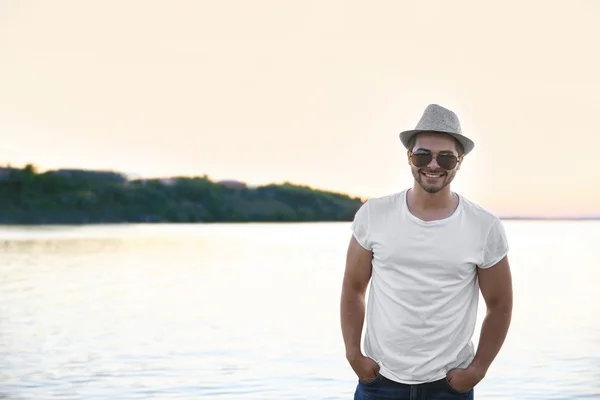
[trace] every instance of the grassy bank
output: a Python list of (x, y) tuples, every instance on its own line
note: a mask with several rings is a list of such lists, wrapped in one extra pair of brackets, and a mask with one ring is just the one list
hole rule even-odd
[(173, 177), (165, 179), (129, 179), (121, 173), (109, 171), (71, 170), (57, 170), (40, 173), (33, 164), (22, 168), (0, 167), (0, 224), (49, 224), (143, 222), (252, 222), (345, 221), (350, 221), (362, 203), (360, 199), (337, 193), (312, 189), (306, 186), (288, 183), (267, 185), (251, 188), (240, 182), (215, 182), (206, 177)]

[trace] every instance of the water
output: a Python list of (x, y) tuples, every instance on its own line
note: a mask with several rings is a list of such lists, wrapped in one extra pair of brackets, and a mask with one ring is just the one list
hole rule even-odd
[[(339, 293), (349, 229), (349, 224), (160, 225), (0, 228), (0, 399), (218, 399), (350, 399), (357, 381), (345, 360), (339, 324)], [(506, 344), (483, 382), (476, 389), (477, 399), (600, 399), (600, 269), (596, 243), (600, 236), (600, 222), (540, 222), (506, 221), (505, 225), (510, 239), (515, 296), (514, 320)]]

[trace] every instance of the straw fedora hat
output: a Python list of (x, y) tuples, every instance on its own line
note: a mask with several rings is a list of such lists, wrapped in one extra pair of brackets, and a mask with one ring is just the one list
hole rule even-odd
[(460, 122), (456, 114), (450, 110), (436, 104), (429, 104), (426, 108), (421, 118), (414, 129), (401, 132), (399, 135), (402, 144), (408, 149), (410, 142), (414, 135), (423, 132), (435, 132), (448, 134), (460, 142), (463, 148), (465, 155), (472, 151), (475, 145), (473, 141), (462, 134)]

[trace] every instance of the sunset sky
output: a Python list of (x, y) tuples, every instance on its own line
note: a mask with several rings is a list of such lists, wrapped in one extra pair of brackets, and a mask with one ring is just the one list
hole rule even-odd
[(0, 0), (0, 162), (20, 166), (30, 161), (43, 169), (65, 167), (115, 170), (146, 177), (206, 174), (214, 180), (235, 179), (254, 184), (288, 181), (365, 197), (382, 196), (413, 184), (398, 132), (414, 127), (427, 103), (438, 103), (459, 113), (464, 133), (477, 143), (455, 180), (454, 188), (492, 211), (503, 215), (600, 215), (600, 1), (360, 1), (340, 0), (298, 1), (264, 0), (184, 1), (22, 1)]

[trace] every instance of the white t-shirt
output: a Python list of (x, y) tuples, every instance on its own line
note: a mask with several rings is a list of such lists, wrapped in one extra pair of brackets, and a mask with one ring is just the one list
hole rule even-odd
[(392, 195), (370, 199), (360, 207), (352, 224), (352, 233), (361, 246), (373, 252), (372, 271), (367, 304), (364, 343), (365, 354), (380, 364), (380, 374), (391, 380), (408, 384), (431, 382), (445, 377), (450, 369), (467, 366), (475, 356), (472, 338), (476, 323), (479, 293), (476, 269), (492, 267), (508, 253), (508, 244), (503, 226), (499, 218), (459, 195), (459, 205), (452, 215), (442, 220), (424, 221), (414, 216), (408, 209), (405, 190)]

